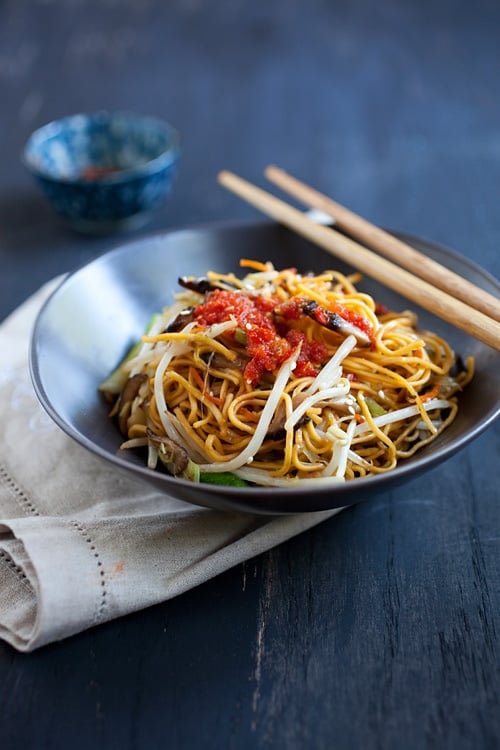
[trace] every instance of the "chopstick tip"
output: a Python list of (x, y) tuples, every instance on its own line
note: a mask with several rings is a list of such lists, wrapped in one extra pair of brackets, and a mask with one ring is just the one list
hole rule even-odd
[(267, 177), (277, 173), (282, 173), (285, 171), (277, 166), (277, 165), (273, 164), (269, 164), (264, 170), (264, 176), (266, 176)]

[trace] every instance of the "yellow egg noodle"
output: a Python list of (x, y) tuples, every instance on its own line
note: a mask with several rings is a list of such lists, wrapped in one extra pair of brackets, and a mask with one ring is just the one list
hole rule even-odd
[(435, 333), (419, 330), (414, 312), (395, 312), (381, 307), (371, 296), (356, 289), (361, 276), (329, 271), (316, 275), (299, 273), (294, 269), (276, 270), (270, 262), (241, 261), (248, 270), (244, 276), (209, 272), (204, 279), (184, 278), (174, 303), (157, 316), (137, 346), (100, 388), (114, 404), (110, 415), (117, 419), (125, 440), (121, 448), (147, 448), (147, 463), (151, 468), (164, 467), (176, 476), (193, 480), (281, 487), (316, 485), (347, 480), (388, 472), (444, 431), (457, 415), (457, 393), (473, 378), (474, 362), (470, 357), (464, 366), (446, 341)]

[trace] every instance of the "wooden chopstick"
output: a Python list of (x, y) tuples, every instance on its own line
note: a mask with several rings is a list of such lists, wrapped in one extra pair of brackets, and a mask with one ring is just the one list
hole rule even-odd
[(314, 222), (301, 211), (229, 171), (221, 171), (218, 176), (219, 183), (232, 192), (268, 216), (283, 224), (342, 260), (424, 308), (492, 347), (500, 351), (500, 323), (430, 284), (331, 228)]
[(264, 171), (266, 178), (305, 205), (320, 210), (334, 219), (336, 226), (411, 272), (435, 286), (494, 319), (500, 322), (500, 300), (432, 259), (333, 200), (295, 178), (276, 166), (270, 165)]

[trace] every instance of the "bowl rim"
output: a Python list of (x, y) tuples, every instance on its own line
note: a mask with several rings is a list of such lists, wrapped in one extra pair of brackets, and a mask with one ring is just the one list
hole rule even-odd
[[(138, 177), (148, 176), (174, 164), (181, 155), (180, 132), (169, 122), (153, 115), (141, 114), (125, 110), (98, 110), (94, 112), (79, 112), (49, 121), (32, 132), (26, 141), (21, 154), (21, 161), (32, 174), (58, 184), (91, 186), (96, 185), (116, 184)], [(119, 118), (124, 118), (145, 124), (150, 124), (163, 130), (168, 135), (169, 145), (159, 155), (139, 165), (126, 168), (100, 178), (83, 180), (78, 176), (56, 176), (50, 171), (37, 163), (32, 150), (34, 146), (61, 132), (63, 128), (75, 120), (101, 120), (107, 123)]]
[[(30, 341), (29, 366), (32, 382), (38, 398), (45, 410), (59, 427), (69, 436), (92, 453), (118, 468), (130, 471), (138, 478), (151, 482), (153, 475), (156, 479), (155, 485), (168, 493), (173, 482), (188, 492), (194, 487), (192, 482), (148, 469), (146, 465), (131, 462), (124, 456), (113, 454), (94, 442), (62, 418), (52, 404), (43, 384), (36, 349), (37, 332), (45, 311), (70, 280), (89, 265), (104, 262), (112, 255), (119, 255), (128, 249), (145, 242), (154, 241), (183, 232), (219, 230), (243, 230), (276, 223), (267, 221), (235, 220), (210, 222), (192, 226), (183, 226), (148, 234), (116, 245), (103, 254), (82, 265), (66, 275), (52, 292), (42, 306), (37, 316)], [(387, 490), (404, 482), (418, 474), (426, 472), (452, 457), (480, 435), (500, 417), (500, 400), (496, 407), (468, 432), (459, 436), (450, 444), (440, 446), (438, 450), (422, 457), (415, 462), (402, 462), (392, 471), (337, 484), (317, 487), (313, 493), (319, 500), (320, 508), (309, 508), (310, 512), (348, 505), (363, 501), (366, 489), (369, 497), (373, 492)], [(203, 484), (202, 489), (207, 501), (201, 502), (193, 500), (195, 504), (232, 509), (259, 506), (259, 510), (251, 512), (278, 514), (296, 512), (293, 508), (283, 511), (276, 507), (286, 498), (295, 498), (297, 502), (312, 493), (311, 489), (298, 486), (283, 488), (252, 486), (244, 489), (226, 486)], [(447, 256), (452, 260), (458, 257), (464, 266), (480, 273), (485, 280), (500, 288), (500, 283), (491, 273), (472, 260), (445, 245), (419, 235), (399, 230), (387, 229), (391, 233), (409, 242), (420, 242)], [(274, 499), (274, 510), (266, 509), (266, 500)], [(324, 506), (320, 501), (326, 497), (330, 498)], [(334, 501), (337, 487), (339, 496), (339, 501)]]

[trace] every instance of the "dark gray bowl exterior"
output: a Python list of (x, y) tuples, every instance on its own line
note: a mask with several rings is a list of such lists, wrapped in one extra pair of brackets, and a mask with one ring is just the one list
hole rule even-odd
[[(271, 514), (317, 511), (350, 505), (367, 499), (435, 466), (466, 446), (492, 423), (500, 412), (499, 389), (500, 354), (417, 307), (421, 327), (433, 329), (446, 337), (463, 357), (475, 356), (477, 372), (472, 384), (460, 395), (460, 415), (446, 433), (416, 456), (403, 462), (393, 472), (320, 489), (232, 488), (190, 483), (147, 469), (141, 456), (119, 450), (121, 437), (98, 390), (99, 383), (116, 366), (130, 346), (142, 334), (151, 314), (169, 303), (178, 287), (177, 278), (183, 275), (204, 275), (208, 269), (239, 272), (239, 258), (245, 257), (272, 261), (278, 267), (296, 266), (301, 272), (331, 268), (352, 270), (323, 251), (275, 223), (261, 222), (249, 224), (226, 224), (174, 231), (133, 241), (103, 255), (69, 276), (52, 295), (39, 314), (33, 332), (30, 355), (30, 368), (36, 393), (47, 412), (68, 435), (115, 467), (125, 470), (160, 490), (190, 503), (224, 510)], [(470, 262), (447, 249), (422, 239), (399, 234), (405, 241), (494, 294), (500, 294), (500, 285), (494, 278)], [(416, 309), (414, 305), (366, 277), (359, 287), (394, 309)]]

